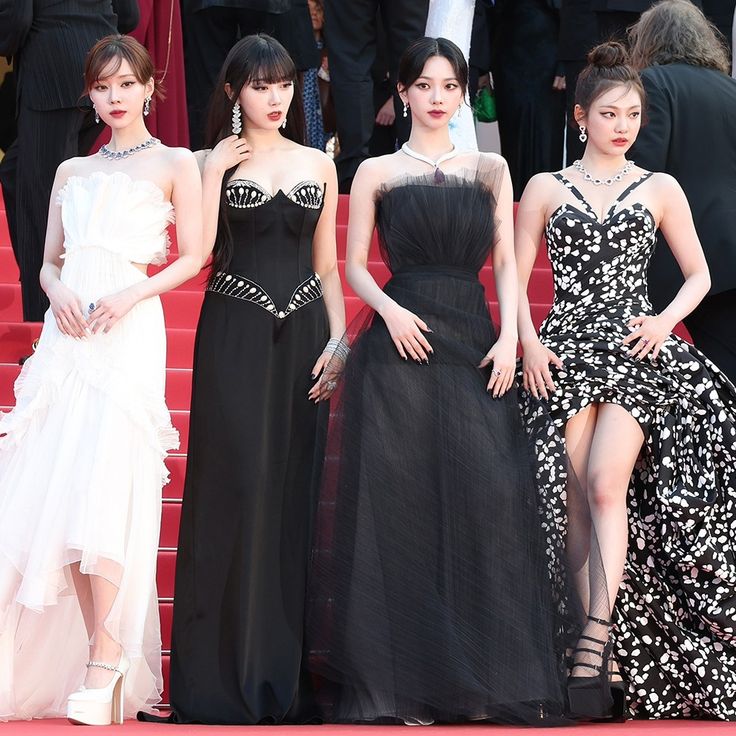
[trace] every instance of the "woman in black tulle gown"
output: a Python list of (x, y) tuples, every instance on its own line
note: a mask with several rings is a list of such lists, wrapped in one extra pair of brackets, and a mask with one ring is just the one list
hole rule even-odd
[[(517, 280), (513, 255), (511, 182), (505, 162), (497, 155), (453, 150), (447, 122), (462, 103), (468, 74), (461, 52), (449, 40), (428, 38), (415, 42), (403, 56), (399, 74), (401, 96), (412, 115), (411, 140), (397, 153), (363, 162), (352, 188), (347, 261), (348, 277), (354, 289), (372, 308), (357, 329), (330, 432), (312, 574), (308, 623), (315, 671), (321, 675), (327, 718), (342, 721), (403, 721), (409, 724), (487, 719), (509, 722), (546, 723), (563, 712), (564, 659), (560, 633), (564, 631), (563, 586), (549, 583), (561, 548), (554, 524), (545, 536), (540, 524), (532, 460), (512, 385), (515, 365)], [(491, 252), (503, 324), (499, 336), (493, 328), (479, 272)], [(382, 291), (366, 268), (374, 224), (378, 226), (382, 255), (393, 275)]]
[(294, 89), (296, 69), (282, 46), (268, 36), (248, 36), (237, 44), (227, 57), (211, 109), (210, 151), (202, 152), (205, 230), (209, 247), (214, 243), (212, 269), (197, 330), (188, 459), (177, 562), (171, 669), (171, 701), (177, 721), (219, 723), (301, 722), (315, 715), (309, 685), (303, 673), (304, 602), (316, 476), (323, 459), (316, 438), (327, 414), (318, 403), (328, 398), (333, 384), (322, 379), (322, 369), (329, 358), (344, 329), (344, 308), (336, 261), (335, 228), (337, 193), (335, 166), (323, 153), (300, 145), (300, 104)]

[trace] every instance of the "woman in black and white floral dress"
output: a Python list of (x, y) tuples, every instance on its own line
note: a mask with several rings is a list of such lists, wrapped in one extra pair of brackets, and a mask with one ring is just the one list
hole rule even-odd
[[(527, 187), (518, 212), (516, 250), (521, 283), (526, 287), (542, 234), (546, 237), (555, 285), (555, 302), (537, 337), (526, 298), (520, 298), (519, 330), (524, 352), (525, 413), (531, 428), (543, 409), (551, 414), (564, 439), (567, 458), (560, 458), (561, 441), (537, 444), (549, 474), (564, 468), (558, 479), (560, 494), (574, 481), (586, 489), (593, 530), (573, 521), (579, 516), (572, 507), (566, 544), (579, 592), (588, 603), (583, 634), (572, 657), (568, 692), (572, 711), (592, 717), (616, 714), (616, 705), (633, 717), (679, 717), (736, 719), (736, 562), (733, 547), (736, 524), (736, 390), (721, 371), (690, 345), (670, 332), (704, 297), (711, 281), (684, 194), (673, 178), (640, 170), (624, 158), (639, 129), (644, 91), (620, 44), (605, 44), (593, 50), (576, 89), (576, 120), (587, 145), (583, 159), (559, 174), (538, 174)], [(658, 227), (664, 234), (686, 279), (668, 308), (655, 315), (646, 292), (646, 275)], [(614, 699), (600, 684), (612, 680)], [(626, 685), (616, 687), (619, 667)]]

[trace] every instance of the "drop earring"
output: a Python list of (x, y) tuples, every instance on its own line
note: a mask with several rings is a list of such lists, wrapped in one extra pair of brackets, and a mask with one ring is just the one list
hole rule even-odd
[(99, 124), (100, 120), (99, 114), (93, 104), (93, 108), (95, 113), (95, 123)]
[(455, 115), (456, 119), (460, 117), (462, 105), (461, 105), (459, 106), (458, 107)]
[(403, 104), (403, 116), (404, 118), (408, 117), (408, 113), (409, 107), (407, 103), (405, 101)]
[(238, 102), (236, 102), (233, 108), (232, 113), (232, 130), (233, 134), (239, 135), (242, 130), (242, 121), (241, 108)]
[(143, 110), (143, 114), (144, 116), (148, 116), (150, 112), (150, 108), (151, 98), (152, 97), (148, 96), (144, 99)]
[(579, 140), (584, 143), (587, 141), (587, 137), (586, 128), (584, 125), (581, 125), (580, 128)]
[(283, 129), (285, 129), (287, 125), (287, 120), (286, 115), (280, 127)]

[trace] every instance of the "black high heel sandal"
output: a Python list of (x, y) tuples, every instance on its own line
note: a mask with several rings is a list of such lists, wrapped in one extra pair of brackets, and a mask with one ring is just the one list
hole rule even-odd
[[(592, 670), (597, 674), (589, 676), (572, 676), (568, 678), (567, 689), (569, 712), (572, 717), (590, 720), (620, 721), (624, 720), (625, 694), (623, 682), (608, 682), (608, 663), (610, 642), (583, 634), (578, 638), (601, 646), (600, 650), (586, 647), (577, 647), (573, 652), (573, 667), (582, 667)], [(575, 661), (575, 656), (579, 653), (588, 653), (600, 658), (601, 664), (597, 664)], [(588, 620), (606, 627), (610, 626), (611, 622), (588, 615)]]

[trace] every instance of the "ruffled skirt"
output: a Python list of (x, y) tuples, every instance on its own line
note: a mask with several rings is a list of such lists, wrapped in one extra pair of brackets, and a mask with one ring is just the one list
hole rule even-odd
[[(64, 716), (67, 698), (83, 681), (89, 641), (68, 566), (79, 564), (82, 573), (102, 576), (120, 589), (105, 624), (110, 635), (121, 643), (132, 664), (126, 682), (126, 717), (159, 702), (162, 685), (160, 658), (161, 645), (155, 579), (162, 485), (169, 479), (164, 463), (167, 451), (179, 445), (165, 402), (165, 331), (160, 300), (154, 297), (139, 303), (108, 332), (79, 340), (61, 334), (49, 309), (36, 353), (27, 361), (15, 385), (16, 407), (0, 419), (0, 719)], [(85, 249), (69, 255), (62, 271), (62, 280), (85, 305), (147, 278), (132, 265), (101, 249)]]

